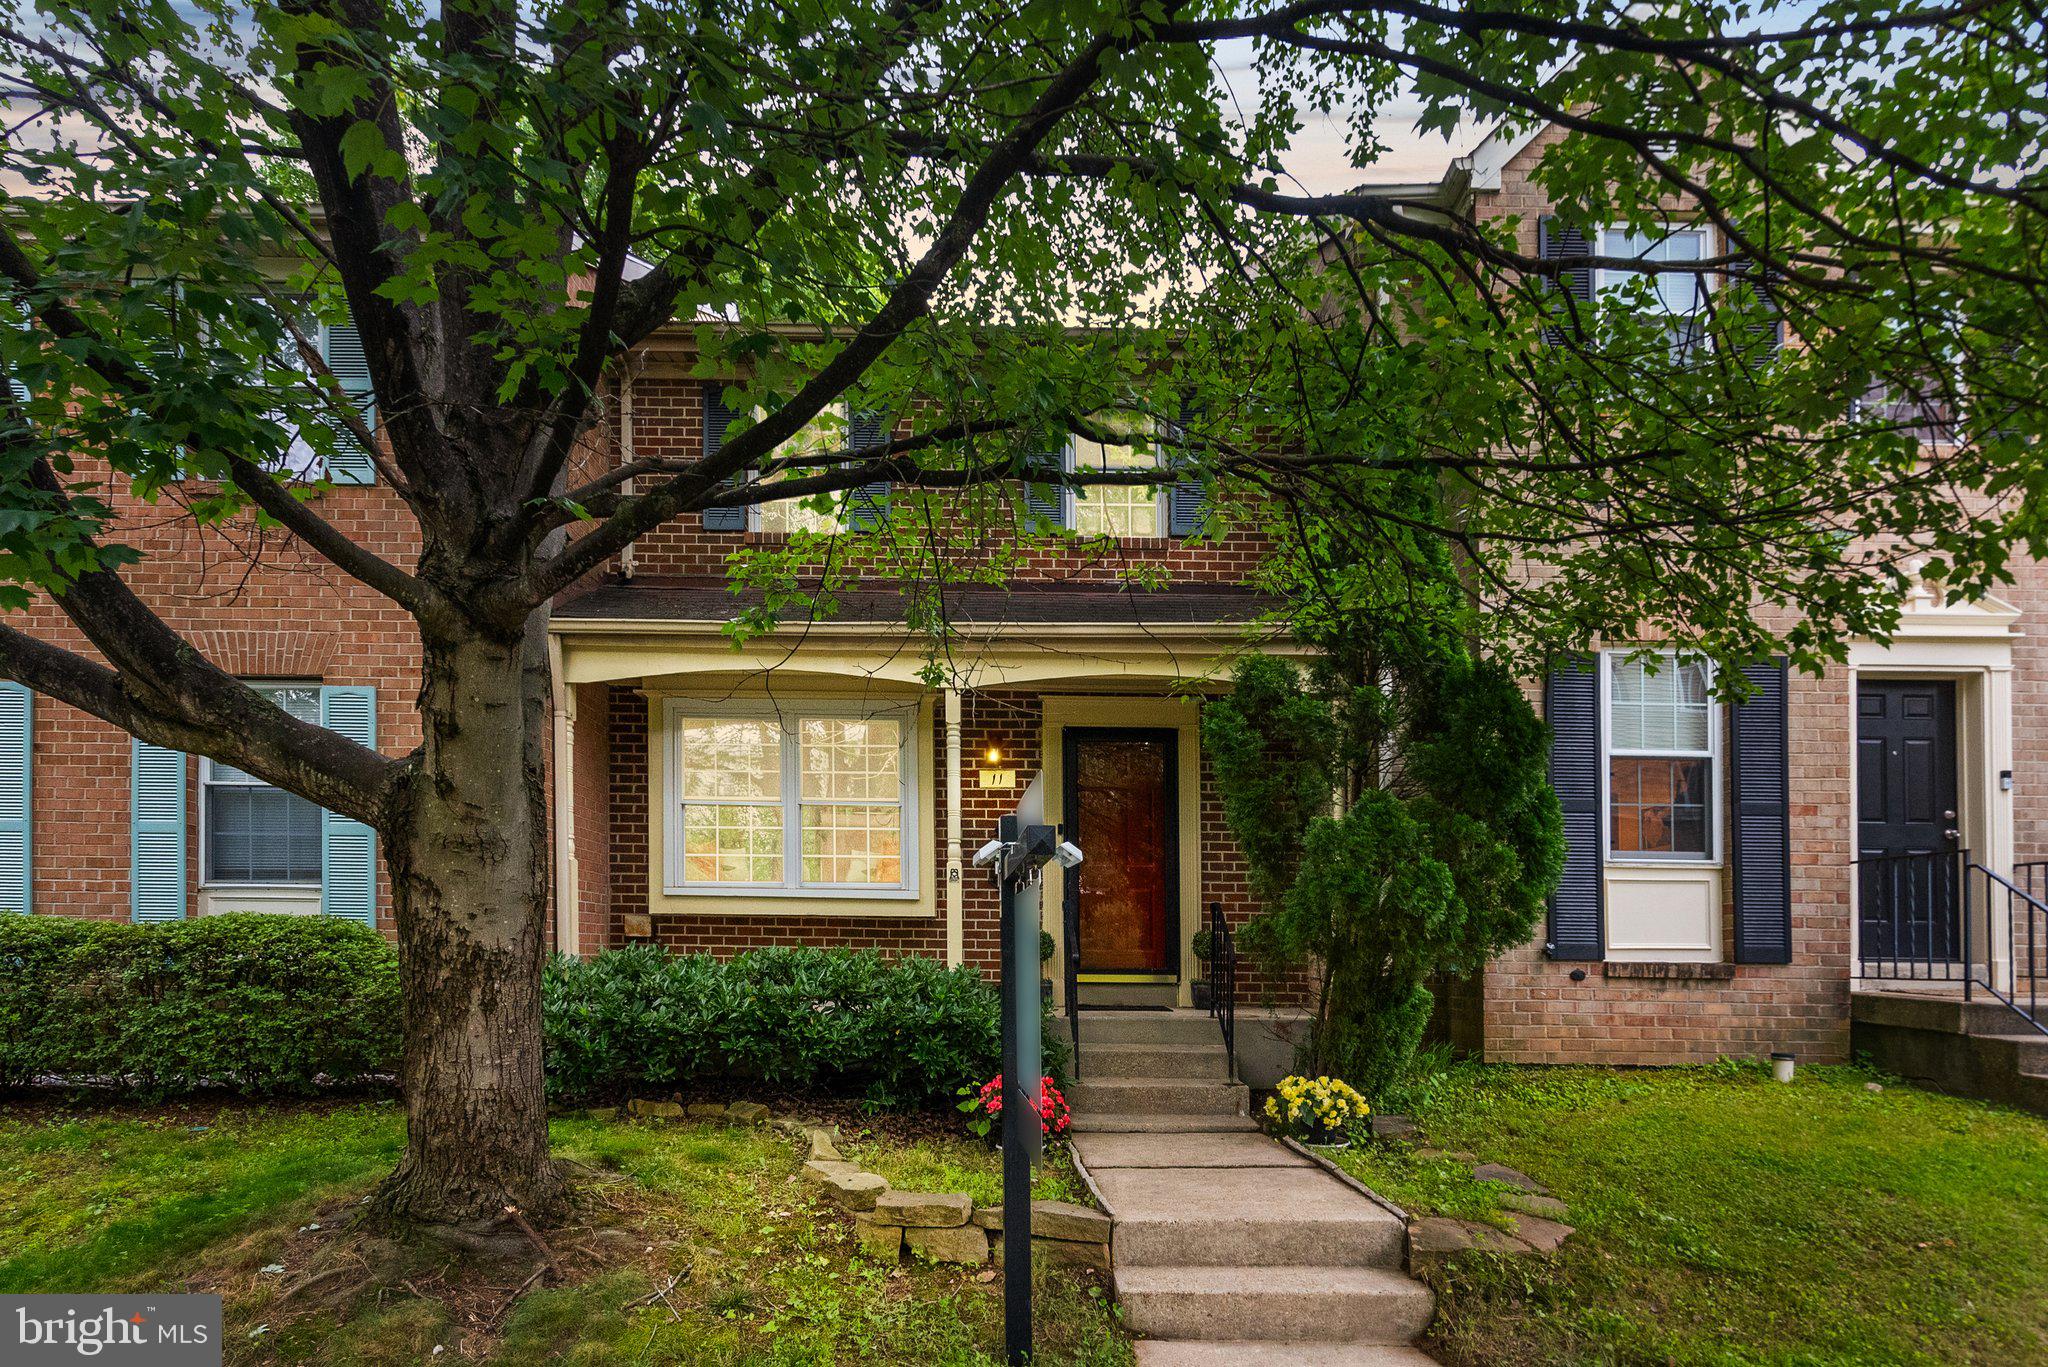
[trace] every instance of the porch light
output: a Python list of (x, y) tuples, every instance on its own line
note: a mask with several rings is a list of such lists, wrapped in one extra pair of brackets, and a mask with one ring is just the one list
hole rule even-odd
[(992, 766), (1001, 762), (1002, 756), (1001, 748), (991, 745), (985, 752), (984, 760)]
[(1789, 1083), (1793, 1081), (1795, 1068), (1795, 1055), (1789, 1052), (1773, 1052), (1770, 1056), (1774, 1081), (1781, 1083)]

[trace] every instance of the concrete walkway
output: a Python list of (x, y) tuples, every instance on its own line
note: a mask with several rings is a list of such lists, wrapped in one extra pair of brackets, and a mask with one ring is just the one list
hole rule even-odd
[(1289, 1364), (1299, 1367), (1429, 1364), (1432, 1360), (1408, 1345), (1427, 1325), (1434, 1310), (1432, 1293), (1405, 1273), (1406, 1228), (1391, 1212), (1236, 1117), (1218, 1117), (1213, 1130), (1149, 1128), (1128, 1113), (1116, 1127), (1076, 1132), (1074, 1149), (1113, 1217), (1112, 1256), (1116, 1288), (1129, 1322), (1144, 1338), (1136, 1347), (1142, 1367)]

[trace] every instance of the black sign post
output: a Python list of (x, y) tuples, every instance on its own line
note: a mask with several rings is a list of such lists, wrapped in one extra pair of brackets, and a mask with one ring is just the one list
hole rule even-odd
[(1045, 823), (1040, 783), (1035, 779), (1023, 795), (1016, 812), (1000, 818), (998, 840), (976, 862), (992, 864), (1000, 892), (1001, 985), (1003, 1101), (1001, 1135), (1004, 1224), (1003, 1233), (1006, 1362), (1015, 1367), (1030, 1361), (1032, 1347), (1030, 1191), (1032, 1168), (1042, 1149), (1042, 1121), (1039, 1109), (1042, 1063), (1042, 1006), (1038, 985), (1041, 874), (1045, 865), (1062, 854), (1057, 827)]

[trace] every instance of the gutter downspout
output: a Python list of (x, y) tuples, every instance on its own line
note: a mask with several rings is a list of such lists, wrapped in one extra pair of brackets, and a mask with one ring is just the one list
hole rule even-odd
[[(635, 428), (633, 394), (633, 377), (635, 358), (629, 354), (620, 370), (620, 442), (622, 463), (629, 463), (635, 459)], [(628, 542), (619, 552), (618, 560), (620, 575), (627, 580), (633, 580), (636, 570), (636, 542)], [(634, 480), (628, 479), (622, 487), (622, 494), (633, 493)]]
[(564, 682), (563, 646), (559, 638), (550, 633), (547, 643), (551, 680), (553, 767), (553, 834), (556, 926), (555, 949), (561, 953), (580, 956), (580, 915), (573, 821), (575, 691)]
[(946, 962), (951, 968), (964, 964), (963, 878), (962, 749), (962, 708), (959, 688), (948, 686), (944, 694), (947, 811), (945, 912), (946, 918)]

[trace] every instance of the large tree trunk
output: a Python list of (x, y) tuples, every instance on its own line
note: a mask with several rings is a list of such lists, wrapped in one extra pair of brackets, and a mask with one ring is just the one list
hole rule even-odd
[(398, 931), (404, 1022), (403, 1088), (408, 1120), (407, 1150), (380, 1196), (385, 1212), (407, 1222), (480, 1230), (503, 1221), (507, 1204), (539, 1217), (556, 1208), (562, 1187), (549, 1157), (542, 1063), (540, 983), (545, 947), (547, 837), (543, 785), (546, 683), (543, 614), (535, 613), (524, 639), (497, 639), (468, 626), (444, 636), (429, 629), (424, 638), (423, 747), (417, 777), (394, 811), (385, 839)]

